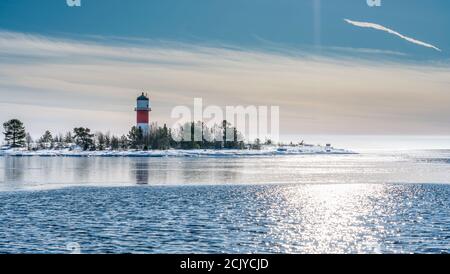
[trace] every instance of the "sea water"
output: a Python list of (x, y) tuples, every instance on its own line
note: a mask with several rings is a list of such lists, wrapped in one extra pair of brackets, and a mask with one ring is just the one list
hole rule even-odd
[(98, 157), (82, 158), (60, 157), (0, 157), (0, 253), (59, 253), (72, 252), (75, 245), (80, 253), (346, 253), (450, 253), (450, 151), (446, 150), (363, 153), (354, 155), (320, 155), (224, 158), (160, 158)]

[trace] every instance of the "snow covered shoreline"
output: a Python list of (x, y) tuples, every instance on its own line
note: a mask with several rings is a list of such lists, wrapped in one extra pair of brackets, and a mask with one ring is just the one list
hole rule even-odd
[(264, 148), (260, 150), (245, 150), (225, 149), (221, 150), (207, 149), (181, 150), (176, 149), (164, 150), (135, 151), (131, 150), (123, 151), (79, 151), (66, 149), (58, 150), (45, 150), (31, 151), (16, 149), (0, 150), (0, 156), (20, 156), (24, 157), (28, 156), (47, 157), (251, 157), (272, 156), (295, 155), (331, 154), (356, 154), (354, 152), (343, 149), (338, 149), (330, 147), (316, 146), (303, 146), (299, 147), (274, 147)]

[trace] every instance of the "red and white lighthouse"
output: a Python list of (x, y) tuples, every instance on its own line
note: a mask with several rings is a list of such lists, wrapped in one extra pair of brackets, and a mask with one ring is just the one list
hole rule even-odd
[(150, 132), (149, 123), (149, 112), (151, 111), (150, 102), (148, 97), (142, 93), (137, 99), (137, 104), (135, 110), (137, 114), (137, 127), (141, 129), (144, 134), (145, 135), (149, 133)]

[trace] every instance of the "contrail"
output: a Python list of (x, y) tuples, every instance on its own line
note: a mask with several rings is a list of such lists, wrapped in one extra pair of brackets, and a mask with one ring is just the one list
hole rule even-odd
[(405, 36), (398, 32), (378, 24), (366, 22), (361, 22), (353, 21), (348, 19), (344, 19), (346, 22), (352, 25), (365, 28), (372, 28), (378, 30), (384, 31), (397, 36), (412, 43), (426, 47), (434, 49), (441, 52), (442, 50), (432, 45), (412, 38)]

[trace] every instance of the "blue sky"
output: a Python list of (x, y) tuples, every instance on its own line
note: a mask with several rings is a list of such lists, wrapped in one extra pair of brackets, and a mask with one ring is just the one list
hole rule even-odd
[[(192, 105), (193, 97), (202, 97), (206, 105), (280, 105), (280, 133), (285, 136), (324, 135), (450, 135), (450, 65), (450, 1), (382, 0), (382, 7), (369, 7), (365, 0), (238, 0), (157, 0), (81, 0), (82, 7), (68, 7), (65, 0), (1, 0), (0, 8), (0, 121), (15, 118), (22, 119), (33, 136), (38, 136), (48, 129), (56, 133), (69, 130), (76, 126), (87, 126), (95, 130), (109, 131), (119, 134), (125, 133), (134, 122), (133, 107), (137, 93), (144, 88), (150, 93), (153, 109), (150, 120), (171, 123), (170, 111), (177, 105)], [(410, 38), (410, 42), (389, 32), (348, 24), (344, 19), (383, 26)], [(424, 42), (442, 50), (425, 47)]]
[[(382, 7), (369, 7), (365, 0), (347, 0), (343, 1), (327, 0), (316, 1), (312, 0), (197, 0), (193, 1), (179, 0), (82, 0), (82, 8), (68, 8), (64, 0), (37, 1), (33, 0), (2, 0), (0, 4), (0, 27), (11, 31), (28, 32), (55, 36), (72, 37), (95, 35), (114, 37), (130, 37), (201, 43), (223, 43), (242, 47), (263, 48), (275, 44), (279, 46), (308, 49), (318, 46), (331, 47), (369, 48), (403, 52), (409, 54), (408, 60), (439, 60), (448, 58), (449, 54), (446, 48), (450, 43), (450, 15), (450, 2), (445, 0), (420, 1), (416, 0), (382, 0)], [(344, 18), (359, 21), (375, 22), (394, 29), (404, 34), (439, 46), (445, 49), (443, 53), (434, 52), (381, 32), (367, 29), (357, 29), (343, 22)]]

